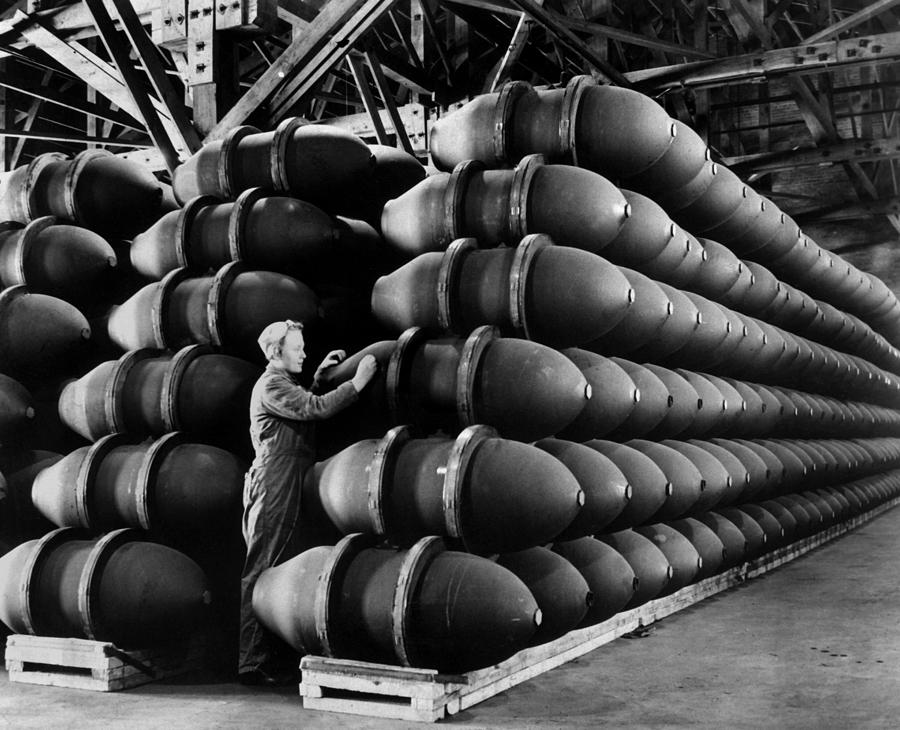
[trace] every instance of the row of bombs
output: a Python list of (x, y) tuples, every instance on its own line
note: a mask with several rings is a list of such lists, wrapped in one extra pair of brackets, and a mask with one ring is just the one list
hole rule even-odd
[(603, 354), (692, 368), (699, 367), (727, 375), (748, 374), (775, 383), (805, 382), (846, 395), (877, 381), (887, 394), (898, 387), (899, 377), (861, 358), (816, 343), (758, 319), (741, 314), (704, 297), (657, 282), (633, 270), (617, 267), (597, 255), (555, 244), (543, 234), (528, 235), (514, 248), (479, 250), (472, 239), (458, 239), (443, 253), (426, 253), (376, 281), (372, 294), (372, 313), (387, 329), (398, 332), (411, 326), (467, 332), (477, 325), (493, 325), (554, 346), (577, 346)]
[[(581, 443), (549, 437), (530, 445), (502, 438), (492, 428), (481, 425), (466, 428), (456, 438), (439, 436), (414, 438), (408, 426), (394, 427), (381, 438), (361, 440), (313, 466), (303, 483), (302, 534), (317, 544), (334, 544), (341, 536), (355, 532), (373, 533), (401, 546), (428, 534), (456, 539), (469, 551), (483, 554), (523, 549), (555, 539), (571, 539), (699, 513), (712, 509), (844, 482), (900, 467), (900, 441), (891, 438), (810, 440), (783, 439), (633, 440), (623, 443), (594, 439)], [(177, 538), (225, 530), (239, 505), (246, 463), (231, 453), (177, 432), (139, 443), (124, 433), (107, 436), (65, 456), (41, 454), (9, 487), (22, 523), (38, 524), (37, 535), (50, 525), (103, 531), (131, 527)], [(47, 522), (39, 525), (35, 512)]]
[[(868, 359), (893, 372), (900, 372), (900, 351), (863, 321), (780, 280), (762, 264), (743, 261), (718, 241), (697, 238), (678, 226), (654, 201), (636, 193), (621, 190), (598, 174), (570, 166), (545, 164), (530, 156), (512, 170), (482, 170), (478, 164), (462, 163), (451, 173), (434, 174), (385, 206), (381, 223), (385, 244), (408, 257), (446, 249), (452, 240), (471, 236), (483, 247), (514, 243), (531, 234), (546, 234), (559, 244), (587, 251), (659, 282), (713, 300), (741, 314), (771, 323), (785, 330)], [(853, 290), (876, 286), (874, 278), (860, 274), (864, 282)], [(884, 285), (878, 282), (886, 292), (885, 302), (896, 301)]]
[[(727, 249), (711, 240), (700, 243), (685, 234), (684, 246), (675, 243), (663, 212), (646, 198), (647, 209), (627, 203), (632, 212), (612, 243), (602, 249), (603, 255), (623, 266), (613, 267), (604, 260), (574, 256), (573, 266), (585, 262), (592, 263), (577, 281), (581, 286), (571, 297), (585, 307), (579, 323), (583, 329), (565, 331), (566, 344), (579, 345), (598, 338), (606, 321), (611, 329), (624, 317), (621, 328), (628, 328), (628, 339), (611, 335), (603, 346), (622, 354), (654, 340), (663, 319), (669, 318), (686, 328), (687, 316), (679, 318), (667, 311), (675, 306), (664, 295), (676, 286), (693, 290), (686, 295), (719, 301), (738, 316), (748, 316), (869, 360), (892, 372), (900, 367), (900, 354), (862, 322), (779, 281), (764, 266), (740, 261)], [(159, 279), (185, 267), (197, 271), (221, 267), (236, 259), (251, 267), (297, 276), (315, 288), (330, 280), (364, 286), (365, 278), (392, 261), (392, 252), (371, 229), (357, 223), (348, 236), (348, 221), (328, 216), (310, 204), (280, 196), (265, 195), (259, 187), (244, 191), (235, 202), (223, 203), (209, 196), (196, 197), (180, 210), (167, 214), (131, 244), (131, 262), (143, 275)], [(497, 282), (499, 272), (484, 251), (473, 257), (468, 254), (475, 242), (465, 244), (466, 252), (449, 247), (443, 273), (457, 290), (450, 297), (445, 326), (458, 330), (488, 321), (466, 321), (467, 312), (456, 313), (461, 289), (508, 291), (507, 277)], [(422, 220), (421, 199), (426, 194), (446, 198), (446, 189), (439, 189), (443, 179), (451, 176), (435, 175), (388, 205), (385, 224), (386, 243), (396, 247), (398, 237), (391, 221)], [(407, 308), (424, 307), (419, 301), (437, 296), (430, 286), (421, 284), (410, 292), (411, 283), (399, 273), (382, 284), (380, 298), (405, 299)], [(537, 253), (527, 257), (526, 281), (521, 285), (528, 291), (530, 280), (563, 275), (562, 262), (539, 264)], [(571, 302), (554, 306), (547, 290), (521, 304), (530, 312), (552, 310)], [(422, 254), (405, 270), (411, 278), (437, 260), (435, 255)], [(521, 324), (543, 342), (552, 335), (526, 320)], [(410, 322), (408, 312), (383, 313), (390, 327), (404, 314), (408, 325), (436, 323)], [(561, 166), (547, 166), (547, 170), (565, 173), (579, 171)], [(638, 301), (623, 315), (630, 291)], [(584, 240), (596, 241), (590, 234), (570, 245), (585, 248)], [(640, 256), (641, 246), (651, 249), (649, 261)], [(568, 211), (553, 221), (573, 219)], [(437, 276), (437, 270), (425, 275), (429, 283)], [(653, 207), (663, 219), (653, 222)], [(646, 234), (648, 228), (659, 233), (654, 239)], [(535, 230), (547, 230), (547, 225), (531, 226)], [(680, 276), (668, 272), (673, 265)], [(478, 193), (472, 199), (485, 201)], [(709, 324), (721, 323), (715, 316)]]
[[(359, 351), (330, 371), (328, 380), (335, 385), (351, 378), (359, 359), (371, 353), (382, 367), (371, 385), (349, 409), (320, 425), (324, 444), (340, 445), (386, 432), (388, 427), (409, 422), (424, 432), (456, 433), (468, 425), (485, 424), (496, 428), (505, 437), (528, 441), (558, 434), (571, 440), (724, 436), (878, 436), (898, 433), (898, 411), (861, 402), (844, 402), (800, 392), (611, 359), (576, 349), (561, 352), (527, 340), (500, 337), (488, 327), (477, 330), (468, 338), (428, 338), (415, 328), (399, 339), (380, 342)], [(116, 360), (107, 361), (64, 387), (57, 402), (60, 419), (68, 428), (91, 442), (111, 433), (158, 436), (177, 429), (227, 441), (246, 434), (248, 394), (260, 372), (258, 365), (193, 344), (174, 353), (150, 349), (132, 350)]]
[(900, 494), (900, 475), (895, 471), (847, 484), (704, 514), (695, 518), (653, 524), (642, 528), (560, 542), (487, 558), (447, 549), (440, 537), (427, 536), (405, 550), (378, 548), (376, 539), (356, 532), (331, 547), (317, 547), (263, 573), (254, 587), (253, 608), (260, 621), (295, 649), (304, 653), (460, 672), (496, 664), (528, 646), (544, 643), (676, 591), (691, 583), (874, 508)]
[[(597, 622), (873, 508), (900, 492), (900, 472), (894, 470), (833, 486), (700, 513), (694, 517), (670, 518), (631, 529), (608, 530), (597, 538), (560, 536), (552, 545), (507, 549), (512, 543), (481, 546), (499, 549), (493, 559), (447, 550), (439, 536), (404, 535), (408, 549), (379, 548), (378, 532), (350, 534), (332, 547), (315, 547), (264, 574), (254, 592), (253, 605), (260, 620), (298, 650), (337, 656), (463, 671), (500, 661), (526, 645), (550, 641), (575, 628)], [(195, 562), (175, 549), (150, 542), (137, 530), (120, 528), (94, 539), (78, 528), (65, 527), (20, 545), (0, 558), (0, 620), (15, 632), (109, 640), (124, 648), (150, 645), (197, 628), (207, 616), (211, 598), (208, 580)], [(82, 483), (92, 463), (96, 483), (71, 496), (74, 522), (86, 518), (93, 530), (107, 525), (115, 504), (145, 528), (151, 515), (177, 514), (196, 525), (198, 499), (177, 467), (186, 465), (198, 476), (197, 449), (176, 435), (147, 446), (110, 440), (64, 465), (53, 465), (37, 476), (45, 481), (34, 493), (47, 495), (46, 482), (70, 483), (73, 469)], [(443, 501), (460, 526), (481, 514), (472, 503), (474, 485), (459, 490), (463, 483), (504, 474), (511, 485), (510, 460), (543, 453), (545, 477), (553, 457), (540, 448), (504, 441), (476, 427), (455, 440), (402, 441), (402, 431), (387, 435), (403, 446), (393, 466), (402, 469), (403, 452), (430, 451), (425, 468), (445, 461)], [(894, 441), (887, 443), (827, 445), (827, 452), (881, 457), (885, 465), (897, 465), (900, 451)], [(147, 470), (136, 466), (157, 462), (152, 496), (147, 494)], [(434, 511), (435, 496), (400, 504)], [(320, 483), (334, 464), (319, 464), (311, 479)], [(368, 497), (371, 503), (382, 506), (391, 496), (382, 492)], [(504, 497), (492, 488), (491, 498), (495, 504)]]
[[(429, 142), (434, 165), (448, 172), (461, 162), (475, 160), (492, 168), (509, 167), (530, 154), (543, 154), (552, 162), (563, 162), (601, 174), (657, 201), (685, 230), (720, 242), (743, 257), (764, 263), (782, 278), (841, 309), (859, 316), (895, 344), (900, 344), (900, 302), (883, 283), (867, 275), (804, 236), (799, 227), (770, 200), (755, 192), (722, 164), (714, 162), (705, 141), (689, 127), (669, 117), (656, 101), (637, 92), (612, 86), (598, 86), (587, 76), (574, 77), (564, 88), (536, 89), (523, 82), (511, 82), (495, 93), (483, 95), (436, 122)], [(527, 202), (541, 204), (540, 196), (534, 195)]]
[[(331, 126), (304, 125), (297, 119), (288, 119), (273, 132), (258, 133), (251, 127), (236, 127), (225, 141), (206, 145), (192, 158), (176, 170), (173, 189), (157, 180), (146, 168), (101, 150), (87, 150), (70, 159), (60, 153), (41, 154), (28, 163), (0, 176), (0, 219), (24, 224), (49, 215), (96, 232), (108, 238), (130, 240), (154, 224), (163, 214), (179, 207), (198, 194), (212, 194), (227, 198), (249, 187), (259, 187), (291, 194), (335, 214), (368, 221), (377, 226), (383, 204), (425, 177), (425, 170), (414, 157), (392, 147), (365, 144), (360, 138)], [(210, 182), (209, 175), (224, 188), (191, 191)], [(209, 163), (208, 159), (224, 147), (228, 153)]]

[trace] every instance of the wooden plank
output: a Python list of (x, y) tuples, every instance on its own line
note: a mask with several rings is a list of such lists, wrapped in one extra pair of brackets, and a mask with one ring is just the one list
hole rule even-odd
[(6, 663), (10, 681), (100, 691), (116, 691), (183, 673), (197, 667), (202, 653), (203, 641), (197, 640), (150, 649), (124, 651), (107, 642), (80, 639), (21, 635), (14, 635), (7, 638)]
[(891, 61), (900, 57), (900, 32), (891, 32), (863, 37), (783, 48), (760, 52), (733, 56), (712, 61), (702, 61), (626, 72), (625, 76), (642, 90), (660, 90), (675, 86), (686, 86), (694, 88), (710, 87), (732, 83), (745, 83), (800, 72), (806, 73), (830, 69), (840, 65), (870, 64)]
[(439, 675), (436, 671), (310, 656), (301, 659), (302, 677), (299, 690), (305, 708), (404, 720), (433, 722), (461, 711), (499, 693), (585, 654), (630, 632), (671, 615), (706, 598), (762, 575), (858, 527), (900, 503), (900, 496), (845, 522), (682, 589), (673, 594), (619, 614), (600, 624), (571, 632), (552, 642), (523, 650), (498, 665), (456, 676)]
[(298, 35), (285, 50), (240, 99), (207, 134), (204, 143), (222, 138), (233, 128), (245, 122), (248, 116), (272, 96), (274, 92), (296, 73), (298, 66), (332, 34), (348, 21), (351, 15), (365, 4), (366, 0), (331, 0), (310, 24), (303, 33)]
[(829, 38), (851, 29), (871, 19), (895, 6), (900, 5), (900, 0), (878, 0), (828, 27), (817, 32), (805, 38), (804, 43), (815, 43)]

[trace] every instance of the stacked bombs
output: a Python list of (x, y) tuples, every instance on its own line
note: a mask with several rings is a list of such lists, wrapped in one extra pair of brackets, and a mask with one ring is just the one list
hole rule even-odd
[[(688, 215), (667, 216), (677, 192), (646, 195), (620, 190), (592, 170), (545, 163), (531, 151), (553, 156), (556, 127), (521, 111), (552, 94), (511, 85), (502, 95), (478, 100), (440, 122), (434, 143), (435, 158), (450, 172), (431, 176), (385, 206), (380, 225), (386, 244), (407, 261), (374, 283), (371, 310), (382, 326), (400, 337), (361, 350), (333, 373), (334, 383), (348, 379), (362, 354), (374, 354), (385, 370), (349, 419), (358, 440), (316, 464), (303, 483), (310, 521), (325, 529), (341, 548), (315, 548), (263, 575), (253, 601), (265, 625), (299, 650), (414, 666), (449, 666), (389, 640), (397, 634), (414, 643), (426, 640), (395, 608), (419, 585), (440, 584), (446, 578), (385, 574), (377, 599), (372, 578), (382, 564), (416, 561), (424, 539), (493, 560), (527, 587), (543, 619), (518, 647), (546, 642), (794, 543), (900, 496), (900, 377), (900, 360), (883, 317), (872, 317), (874, 297), (852, 306), (826, 289), (841, 286), (834, 275), (811, 295), (777, 277), (803, 284), (792, 269), (822, 250), (800, 235), (793, 254), (739, 259), (728, 247), (732, 237), (712, 204), (728, 196), (730, 178), (724, 175)], [(579, 134), (588, 135), (585, 108), (601, 103), (584, 82), (551, 98), (580, 113)], [(337, 603), (327, 620), (310, 605), (335, 563), (360, 571), (351, 579), (336, 568), (334, 592), (314, 599)], [(480, 361), (484, 344), (508, 341), (509, 361), (492, 373)], [(556, 459), (573, 477), (582, 497), (573, 509), (571, 480), (554, 478), (538, 452)], [(517, 150), (514, 170), (493, 169), (489, 149)], [(549, 138), (516, 149), (520, 125)], [(536, 378), (522, 343), (532, 342), (544, 376)], [(485, 631), (498, 635), (505, 616), (482, 616)], [(553, 352), (574, 364), (584, 383), (564, 373)], [(360, 624), (370, 628), (349, 644), (337, 639)], [(511, 606), (521, 601), (521, 590), (503, 582)], [(740, 197), (765, 212), (758, 195), (738, 189)], [(580, 161), (590, 154), (587, 136), (577, 138)], [(780, 248), (787, 226), (768, 233)], [(521, 379), (526, 386), (519, 392), (501, 377)], [(364, 533), (369, 560), (356, 556)], [(698, 200), (709, 185), (703, 178), (695, 182)], [(382, 540), (400, 553), (368, 547)], [(624, 156), (644, 154), (621, 142)], [(518, 516), (508, 500), (530, 508)], [(475, 600), (474, 594), (459, 593), (460, 604)], [(571, 412), (555, 393), (571, 396)], [(465, 668), (483, 665), (473, 656)], [(575, 407), (579, 387), (586, 397)]]
[[(737, 213), (758, 204), (776, 257), (737, 246), (711, 200), (727, 200), (734, 182), (705, 165), (687, 214), (672, 205), (683, 185), (670, 194), (632, 175), (623, 191), (597, 173), (626, 177), (585, 161), (588, 120), (604, 113), (596, 88), (580, 81), (559, 92), (508, 86), (495, 149), (515, 150), (513, 170), (486, 170), (478, 133), (452, 132), (455, 118), (497, 119), (490, 96), (439, 122), (434, 157), (448, 172), (426, 177), (419, 162), (397, 150), (370, 146), (343, 132), (288, 120), (269, 133), (245, 127), (202, 149), (174, 172), (174, 194), (181, 206), (143, 219), (124, 260), (147, 280), (91, 320), (108, 337), (107, 352), (62, 386), (53, 405), (79, 446), (8, 467), (6, 477), (51, 532), (0, 557), (1, 619), (16, 630), (135, 641), (143, 621), (149, 638), (164, 618), (196, 626), (209, 594), (221, 597), (223, 576), (237, 588), (230, 555), (215, 556), (222, 573), (205, 578), (189, 557), (200, 538), (217, 547), (238, 535), (237, 501), (247, 461), (247, 401), (261, 361), (254, 339), (268, 322), (287, 318), (303, 321), (312, 365), (317, 352), (340, 346), (353, 353), (319, 380), (326, 389), (350, 380), (363, 356), (374, 355), (380, 370), (352, 407), (318, 428), (321, 452), (302, 482), (300, 527), (307, 550), (262, 574), (253, 593), (253, 608), (262, 623), (298, 651), (459, 672), (494, 664), (521, 650), (593, 625), (867, 512), (900, 496), (900, 360), (883, 313), (873, 317), (877, 285), (851, 307), (834, 271), (826, 277), (836, 296), (821, 287), (804, 292), (794, 268), (825, 256), (803, 236), (787, 251), (781, 217), (776, 228), (756, 193), (743, 188)], [(9, 254), (0, 233), (0, 268), (42, 250), (35, 216), (60, 214), (38, 202), (62, 163), (54, 158), (3, 182), (4, 197), (30, 213), (8, 228)], [(533, 151), (559, 161), (565, 153), (522, 142), (530, 111), (565, 98), (581, 167), (544, 163)], [(9, 433), (29, 417), (30, 395), (10, 382)], [(106, 157), (88, 155), (66, 174), (76, 192), (80, 171), (106, 169)], [(142, 590), (162, 597), (132, 619), (130, 598)], [(83, 225), (95, 211), (77, 194), (69, 205)], [(84, 589), (103, 598), (92, 615), (83, 615)], [(164, 591), (154, 576), (167, 570), (177, 577)], [(133, 530), (146, 530), (170, 547), (150, 543)], [(30, 284), (52, 295), (50, 276)], [(657, 122), (636, 124), (636, 136)]]
[(773, 202), (755, 192), (722, 164), (713, 162), (707, 145), (691, 128), (669, 117), (653, 99), (628, 89), (596, 85), (588, 76), (574, 77), (565, 88), (538, 90), (523, 82), (511, 82), (496, 93), (483, 95), (435, 124), (430, 148), (436, 165), (447, 171), (462, 161), (476, 160), (493, 167), (504, 167), (534, 152), (606, 175), (627, 187), (652, 198), (690, 231), (712, 239), (775, 270), (781, 276), (837, 307), (855, 314), (889, 338), (893, 344), (900, 344), (900, 301), (880, 280), (864, 273), (811, 241)]
[[(21, 384), (3, 375), (4, 416), (0, 435), (14, 434), (23, 422), (51, 411), (69, 436), (63, 453), (33, 452), (33, 458), (3, 462), (10, 499), (0, 499), (0, 518), (15, 523), (21, 544), (0, 566), (0, 580), (19, 603), (4, 605), (2, 617), (14, 630), (115, 640), (128, 647), (161, 640), (156, 626), (168, 622), (195, 628), (212, 595), (220, 622), (231, 625), (241, 563), (239, 498), (249, 455), (248, 408), (250, 390), (260, 371), (259, 332), (272, 321), (290, 319), (304, 323), (311, 352), (370, 343), (368, 308), (372, 281), (392, 266), (379, 260), (381, 237), (367, 220), (378, 223), (383, 205), (425, 177), (422, 164), (399, 150), (366, 145), (351, 135), (293, 123), (278, 130), (272, 174), (303, 181), (307, 188), (273, 185), (272, 179), (229, 178), (224, 188), (202, 189), (202, 179), (186, 199), (179, 199), (194, 166), (213, 153), (207, 146), (176, 175), (176, 198), (188, 204), (173, 211), (161, 183), (107, 153), (85, 153), (70, 161), (52, 154), (5, 176), (0, 184), (0, 207), (10, 220), (0, 231), (0, 283), (10, 287), (3, 295), (4, 336), (20, 342), (2, 349), (11, 373), (33, 369), (37, 356), (49, 355), (67, 379), (42, 390), (40, 403)], [(79, 616), (67, 607), (84, 604), (84, 581), (64, 581), (53, 587), (45, 562), (53, 572), (93, 574), (91, 591), (121, 582), (122, 596), (106, 588), (93, 616)], [(96, 344), (86, 358), (74, 362), (65, 316), (76, 324), (75, 338), (86, 339), (94, 329)], [(231, 136), (224, 166), (245, 173), (257, 164), (240, 156), (260, 149), (252, 137), (234, 158)], [(146, 583), (120, 580), (119, 553), (127, 553), (131, 571), (146, 561)], [(136, 596), (160, 593), (145, 612), (133, 612), (128, 602)], [(331, 186), (342, 189), (347, 206), (323, 210), (314, 204), (332, 201)], [(85, 309), (91, 320), (68, 310), (50, 296), (63, 296)], [(130, 289), (112, 285), (109, 270), (118, 276), (124, 262)], [(66, 528), (45, 547), (39, 538), (55, 526)], [(171, 572), (172, 588), (163, 592), (155, 575)], [(112, 248), (98, 233), (110, 239), (133, 238), (133, 244)], [(120, 628), (113, 619), (122, 611), (135, 615)], [(35, 586), (38, 575), (48, 575), (46, 585)], [(31, 584), (28, 595), (11, 587)], [(169, 547), (153, 546), (147, 539), (159, 540)], [(72, 527), (98, 537), (88, 540)], [(289, 197), (305, 190), (309, 199)]]

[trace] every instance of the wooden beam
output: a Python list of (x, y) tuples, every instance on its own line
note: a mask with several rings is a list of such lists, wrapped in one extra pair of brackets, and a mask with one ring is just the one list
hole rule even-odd
[(369, 48), (364, 54), (365, 58), (378, 90), (385, 108), (391, 120), (397, 141), (406, 152), (411, 155), (415, 154), (394, 99), (390, 92), (377, 54)]
[[(117, 106), (136, 119), (140, 118), (139, 110), (131, 97), (119, 71), (112, 65), (101, 59), (78, 42), (66, 42), (51, 30), (38, 23), (35, 17), (18, 14), (13, 17), (21, 33), (30, 43), (56, 61), (73, 74), (72, 78), (77, 78), (91, 86)], [(161, 102), (153, 99), (154, 106), (165, 124), (173, 124)]]
[(828, 222), (864, 219), (884, 215), (900, 215), (900, 197), (892, 197), (868, 201), (863, 201), (826, 207), (802, 213), (794, 216), (795, 220), (802, 225), (815, 222)]
[(187, 115), (183, 100), (175, 91), (167, 74), (157, 49), (141, 24), (138, 16), (129, 0), (112, 0), (125, 31), (137, 55), (138, 59), (143, 66), (154, 90), (164, 105), (176, 128), (179, 136), (175, 146), (184, 149), (190, 155), (197, 151), (201, 145), (199, 137)]
[(854, 65), (891, 62), (900, 58), (900, 31), (861, 37), (738, 55), (711, 61), (704, 61), (626, 72), (625, 76), (640, 89), (647, 92), (676, 87), (709, 88), (726, 84), (745, 84), (784, 76), (850, 67)]
[(610, 81), (625, 88), (630, 88), (633, 86), (623, 74), (590, 48), (563, 23), (555, 16), (550, 14), (546, 10), (533, 0), (511, 0), (512, 3), (530, 16), (556, 38), (561, 46), (585, 61), (589, 63)]
[[(526, 45), (531, 30), (536, 22), (528, 15), (524, 12), (520, 16), (506, 50), (494, 69), (490, 73), (483, 90), (486, 93), (491, 93), (497, 90), (502, 84), (508, 80), (512, 70), (518, 62)], [(542, 5), (544, 0), (538, 0)]]
[(119, 111), (114, 111), (107, 106), (95, 103), (90, 103), (64, 94), (50, 87), (22, 83), (11, 77), (5, 72), (0, 71), (0, 87), (49, 102), (89, 116), (109, 121), (135, 131), (144, 131), (139, 122), (129, 115)]
[[(421, 104), (413, 103), (398, 107), (398, 112), (404, 129), (415, 155), (421, 156), (427, 153), (427, 141), (432, 117), (428, 108)], [(362, 113), (343, 117), (323, 118), (319, 123), (338, 127), (364, 138), (374, 138), (374, 130), (371, 119), (368, 114)], [(387, 110), (380, 110), (382, 124), (387, 126), (392, 124), (389, 114)]]
[(130, 95), (138, 109), (144, 124), (153, 142), (163, 154), (170, 172), (174, 170), (180, 163), (179, 155), (151, 101), (144, 82), (131, 61), (128, 48), (116, 28), (102, 0), (83, 0), (92, 15), (99, 34), (110, 56), (118, 68)]
[(722, 163), (731, 168), (733, 172), (742, 176), (752, 173), (771, 172), (802, 167), (835, 164), (849, 161), (862, 162), (893, 158), (900, 158), (900, 139), (871, 139), (824, 144), (814, 148), (805, 148), (776, 152), (767, 152), (721, 159)]
[(101, 146), (124, 147), (132, 148), (139, 147), (155, 147), (151, 141), (139, 142), (131, 140), (118, 140), (114, 138), (81, 136), (28, 131), (2, 128), (0, 132), (0, 136), (43, 141), (52, 141), (76, 144), (96, 144)]
[(877, 0), (877, 1), (844, 18), (830, 26), (807, 37), (803, 42), (810, 43), (816, 43), (852, 29), (884, 12), (900, 4), (900, 0)]
[(365, 70), (364, 62), (361, 56), (356, 53), (350, 53), (347, 57), (347, 61), (364, 106), (372, 121), (378, 143), (382, 145), (389, 145), (390, 141), (380, 116), (378, 107), (369, 85)]
[[(31, 102), (22, 126), (22, 131), (24, 135), (29, 134), (37, 118), (39, 112), (43, 103), (42, 99), (36, 98)], [(11, 153), (9, 164), (10, 169), (17, 167), (27, 140), (26, 136), (19, 136)], [(52, 72), (48, 71), (43, 74), (40, 84), (43, 86), (47, 85), (52, 77)]]
[[(285, 50), (207, 134), (204, 143), (223, 138), (232, 128), (245, 122), (249, 115), (271, 98), (276, 91), (283, 88), (287, 80), (293, 78), (323, 46), (345, 41), (343, 32), (353, 15), (368, 5), (366, 0), (331, 0), (310, 24), (304, 33), (298, 35)], [(327, 68), (322, 70), (323, 75)]]
[[(715, 55), (692, 47), (650, 37), (604, 24), (546, 10), (548, 14), (569, 29), (593, 36), (600, 36), (632, 45), (649, 48), (690, 58), (711, 59), (716, 57)], [(522, 11), (512, 5), (512, 0), (505, 2), (501, 0), (446, 0), (451, 4), (464, 5), (500, 14), (519, 16)]]
[[(275, 120), (279, 120), (287, 116), (295, 104), (312, 91), (322, 78), (343, 59), (349, 51), (396, 0), (365, 0), (334, 32), (319, 49), (310, 54), (299, 64), (295, 67), (291, 78), (273, 94), (269, 104), (270, 117)], [(342, 0), (331, 0), (334, 4)], [(327, 4), (325, 11), (331, 6)]]

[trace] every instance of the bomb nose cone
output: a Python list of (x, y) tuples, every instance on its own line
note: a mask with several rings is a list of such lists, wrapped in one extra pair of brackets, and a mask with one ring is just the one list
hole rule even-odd
[(744, 535), (747, 545), (746, 559), (756, 558), (769, 549), (767, 536), (759, 524), (747, 513), (736, 507), (725, 507), (716, 510), (718, 514), (732, 522)]
[(592, 389), (592, 396), (579, 415), (565, 428), (559, 432), (559, 437), (579, 442), (594, 438), (602, 438), (616, 429), (624, 423), (641, 400), (641, 394), (636, 384), (621, 366), (609, 359), (578, 348), (570, 348), (562, 351), (580, 370)]
[(719, 503), (734, 501), (741, 493), (745, 486), (744, 480), (745, 472), (741, 472), (739, 481), (735, 481), (723, 463), (710, 451), (688, 442), (673, 440), (664, 440), (662, 444), (676, 451), (688, 459), (699, 471), (702, 484), (701, 494), (693, 506), (692, 513), (704, 511)]
[(785, 527), (781, 523), (771, 512), (758, 504), (748, 503), (732, 509), (734, 509), (744, 513), (757, 523), (766, 535), (765, 550), (770, 551), (776, 549), (787, 543), (787, 539)]
[(113, 238), (129, 239), (151, 225), (162, 214), (163, 188), (150, 171), (141, 165), (111, 155), (91, 156), (78, 177), (74, 195), (78, 212), (78, 222), (88, 228)]
[(37, 219), (24, 228), (7, 237), (0, 247), (0, 278), (6, 285), (27, 284), (32, 292), (49, 294), (70, 301), (80, 302), (96, 299), (97, 295), (109, 281), (110, 270), (117, 265), (115, 251), (101, 236), (87, 229), (71, 225), (56, 224), (56, 218), (46, 217)]
[(725, 547), (725, 560), (723, 565), (725, 569), (738, 565), (749, 557), (749, 546), (745, 534), (732, 522), (716, 512), (706, 512), (697, 515), (696, 519), (703, 523), (713, 531)]
[(575, 540), (555, 542), (551, 549), (566, 559), (579, 571), (586, 581), (593, 596), (593, 601), (581, 623), (581, 627), (592, 625), (608, 619), (620, 611), (632, 598), (636, 589), (636, 576), (628, 561), (611, 546), (592, 537), (586, 537)]
[(655, 546), (661, 550), (672, 567), (673, 574), (661, 595), (668, 595), (694, 582), (702, 568), (703, 561), (698, 551), (687, 538), (674, 528), (665, 523), (658, 523), (636, 528), (635, 531), (653, 542)]
[(557, 536), (585, 511), (587, 499), (593, 505), (603, 497), (594, 491), (590, 494), (582, 494), (583, 488), (565, 463), (534, 447), (505, 439), (490, 438), (480, 445), (470, 463), (469, 470), (470, 491), (469, 522), (472, 537), (466, 536), (467, 547), (471, 551), (484, 554), (541, 544)]
[(23, 285), (7, 288), (0, 295), (0, 370), (14, 374), (18, 372), (32, 374), (57, 369), (64, 364), (84, 346), (84, 332), (90, 333), (90, 328), (85, 317), (78, 309), (64, 301), (47, 295), (30, 293)]
[(0, 374), (0, 437), (5, 437), (14, 434), (34, 417), (34, 410), (32, 397), (26, 388), (17, 381), (5, 375)]
[(523, 551), (501, 554), (496, 562), (513, 573), (527, 586), (537, 602), (542, 616), (542, 621), (530, 642), (532, 646), (552, 641), (578, 626), (583, 620), (593, 601), (593, 596), (586, 580), (576, 568), (562, 556), (543, 547), (536, 547)]
[(565, 356), (545, 346), (519, 339), (501, 338), (491, 342), (485, 353), (480, 372), (480, 399), (476, 412), (481, 422), (494, 425), (502, 435), (523, 440), (531, 440), (560, 431), (577, 417), (585, 407), (591, 396), (587, 381), (578, 368)]
[(697, 519), (691, 517), (667, 523), (687, 538), (698, 553), (702, 560), (702, 564), (697, 573), (696, 579), (700, 580), (715, 574), (722, 569), (726, 559), (726, 547), (713, 530)]
[(624, 510), (631, 498), (632, 490), (624, 475), (611, 460), (587, 446), (558, 439), (543, 439), (534, 445), (557, 458), (576, 478), (584, 494), (584, 505), (570, 524), (557, 535), (558, 539), (569, 540), (599, 532)]
[(623, 439), (645, 436), (664, 420), (674, 401), (670, 402), (670, 393), (660, 378), (645, 366), (619, 358), (611, 358), (612, 362), (623, 369), (632, 381), (640, 395), (627, 417), (611, 434), (616, 438)]
[(601, 440), (591, 440), (584, 444), (610, 459), (625, 477), (632, 490), (632, 495), (627, 505), (615, 519), (605, 529), (621, 530), (644, 522), (659, 510), (669, 497), (669, 483), (666, 475), (652, 459), (634, 448), (613, 442)]
[(637, 590), (626, 606), (625, 610), (639, 606), (662, 594), (673, 574), (673, 569), (664, 554), (652, 541), (632, 530), (623, 531), (602, 535), (598, 539), (612, 547), (623, 556), (632, 568), (638, 580)]
[(691, 510), (700, 498), (702, 490), (705, 486), (702, 475), (692, 461), (674, 449), (660, 443), (643, 440), (631, 440), (627, 445), (640, 451), (651, 459), (665, 474), (667, 481), (667, 497), (664, 504), (653, 514), (652, 518), (657, 520), (678, 518)]
[(112, 555), (103, 572), (99, 587), (100, 620), (108, 627), (110, 639), (119, 646), (134, 646), (150, 644), (166, 639), (174, 634), (184, 636), (201, 623), (210, 603), (210, 594), (205, 576), (199, 566), (181, 553), (162, 545), (135, 542), (123, 546)]

